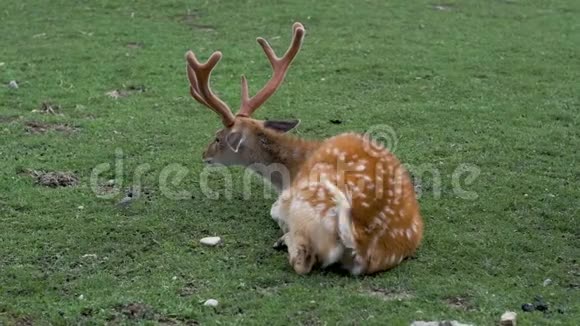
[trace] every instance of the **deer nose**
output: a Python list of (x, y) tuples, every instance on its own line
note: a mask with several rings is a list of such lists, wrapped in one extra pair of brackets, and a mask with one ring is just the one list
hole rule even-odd
[(213, 163), (213, 159), (211, 158), (204, 158), (203, 161), (205, 164), (211, 164)]

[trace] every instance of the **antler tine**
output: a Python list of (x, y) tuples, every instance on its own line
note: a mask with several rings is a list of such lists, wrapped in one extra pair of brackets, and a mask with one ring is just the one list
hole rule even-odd
[(195, 100), (209, 108), (218, 114), (222, 119), (224, 126), (229, 127), (234, 123), (235, 118), (228, 105), (213, 93), (210, 87), (210, 77), (212, 71), (220, 60), (222, 56), (221, 52), (215, 51), (205, 63), (200, 63), (192, 51), (188, 51), (186, 55), (187, 65), (187, 73), (190, 84), (190, 93)]
[(272, 96), (281, 85), (290, 66), (293, 60), (299, 51), (305, 34), (305, 30), (302, 24), (297, 22), (293, 26), (293, 35), (291, 43), (285, 54), (281, 58), (277, 57), (274, 51), (267, 41), (260, 37), (256, 39), (262, 48), (272, 67), (273, 71), (272, 77), (260, 91), (253, 97), (249, 98), (248, 86), (246, 77), (242, 74), (241, 81), (241, 88), (242, 102), (239, 110), (236, 116), (241, 116), (250, 117), (252, 113)]

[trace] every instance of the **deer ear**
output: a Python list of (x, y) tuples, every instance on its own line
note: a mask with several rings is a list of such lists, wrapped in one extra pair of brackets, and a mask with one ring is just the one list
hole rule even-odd
[(283, 133), (285, 133), (295, 128), (300, 122), (300, 120), (296, 119), (292, 119), (294, 120), (268, 120), (264, 121), (264, 127), (267, 128)]
[(245, 139), (245, 136), (241, 133), (243, 132), (230, 132), (226, 137), (226, 142), (229, 147), (236, 153), (238, 152), (241, 146)]

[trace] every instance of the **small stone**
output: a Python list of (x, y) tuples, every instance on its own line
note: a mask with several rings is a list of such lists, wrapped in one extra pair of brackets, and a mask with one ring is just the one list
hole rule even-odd
[(84, 295), (82, 294), (78, 296), (79, 301), (80, 300), (84, 300)]
[(18, 89), (19, 87), (18, 83), (14, 80), (11, 80), (8, 85), (10, 88), (14, 89)]
[(92, 258), (96, 259), (98, 256), (95, 254), (86, 254), (81, 257), (83, 258)]
[(78, 207), (79, 210), (83, 210), (84, 208), (85, 207), (81, 205), (79, 206)]
[(530, 303), (526, 303), (521, 306), (521, 309), (526, 312), (531, 312), (535, 310), (534, 305), (533, 305)]
[(221, 242), (221, 238), (219, 237), (205, 237), (200, 240), (200, 243), (209, 246), (215, 246)]
[(213, 299), (209, 299), (205, 301), (203, 305), (206, 306), (217, 307), (219, 303), (218, 302), (217, 300)]
[(553, 281), (549, 278), (548, 278), (544, 280), (543, 285), (545, 287), (551, 284), (552, 282)]
[(173, 276), (172, 279), (173, 281), (177, 280), (177, 276)]
[(517, 313), (511, 311), (507, 311), (501, 315), (500, 324), (502, 326), (516, 326), (516, 321)]

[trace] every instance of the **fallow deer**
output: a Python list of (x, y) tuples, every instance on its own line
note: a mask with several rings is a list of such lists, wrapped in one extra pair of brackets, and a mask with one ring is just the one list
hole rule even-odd
[(321, 141), (310, 141), (286, 134), (298, 124), (299, 120), (281, 121), (252, 119), (251, 115), (280, 87), (290, 66), (300, 49), (306, 31), (301, 23), (294, 23), (290, 47), (282, 57), (278, 57), (264, 38), (257, 39), (273, 69), (272, 77), (256, 95), (250, 98), (246, 77), (241, 77), (241, 105), (237, 115), (210, 89), (210, 74), (223, 55), (215, 51), (205, 63), (200, 63), (192, 51), (186, 53), (188, 78), (192, 97), (218, 114), (221, 118), (224, 127), (216, 132), (216, 137), (203, 154), (203, 161), (210, 164), (239, 165), (252, 169), (274, 185), (281, 194), (272, 207), (271, 214), (285, 233), (281, 240), (288, 246), (289, 262), (298, 274), (308, 274), (316, 263), (325, 267), (338, 262), (353, 274), (368, 274), (392, 268), (414, 253), (422, 240), (423, 224), (412, 184), (405, 168), (390, 151), (366, 136), (352, 133), (343, 134)]

